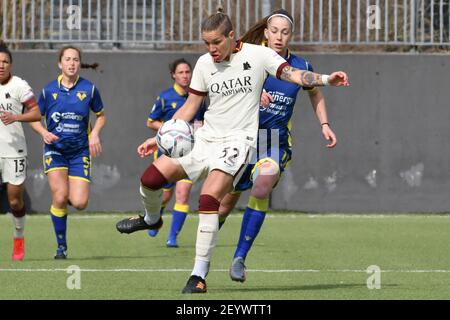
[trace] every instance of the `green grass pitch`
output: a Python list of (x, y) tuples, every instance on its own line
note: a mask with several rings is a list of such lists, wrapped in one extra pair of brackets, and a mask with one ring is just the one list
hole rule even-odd
[[(166, 249), (165, 244), (171, 220), (170, 214), (165, 214), (165, 224), (157, 238), (150, 238), (145, 231), (126, 236), (115, 231), (115, 223), (130, 214), (86, 214), (69, 216), (68, 231), (69, 260), (55, 261), (53, 257), (56, 247), (50, 216), (36, 215), (28, 217), (26, 228), (26, 256), (23, 262), (11, 262), (12, 238), (11, 217), (0, 215), (0, 299), (153, 299), (232, 300), (346, 299), (449, 299), (450, 293), (450, 215), (316, 215), (285, 213), (272, 213), (268, 215), (263, 228), (247, 260), (247, 281), (242, 284), (229, 280), (228, 271), (238, 237), (242, 214), (237, 213), (230, 217), (220, 232), (213, 255), (211, 269), (207, 279), (208, 294), (187, 296), (180, 293), (193, 267), (196, 231), (198, 220), (195, 214), (190, 215), (179, 238), (180, 249)], [(81, 267), (81, 290), (68, 290), (67, 285), (69, 275), (65, 269), (73, 265)], [(367, 279), (371, 276), (366, 271), (370, 265), (378, 265), (381, 270), (381, 289), (367, 289)]]

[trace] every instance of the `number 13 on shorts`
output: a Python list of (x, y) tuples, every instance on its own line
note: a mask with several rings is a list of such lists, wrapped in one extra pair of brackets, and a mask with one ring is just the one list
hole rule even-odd
[(3, 183), (9, 183), (13, 185), (21, 185), (25, 181), (27, 168), (27, 161), (26, 157), (21, 157), (17, 158), (0, 158), (0, 175), (1, 173)]

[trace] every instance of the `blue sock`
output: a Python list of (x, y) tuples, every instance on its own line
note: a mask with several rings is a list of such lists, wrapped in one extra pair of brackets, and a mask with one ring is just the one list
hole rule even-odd
[(187, 216), (187, 213), (185, 212), (178, 211), (174, 209), (172, 212), (172, 217), (173, 217), (169, 236), (169, 240), (174, 241), (175, 241), (178, 235), (181, 231)]
[(67, 224), (67, 214), (63, 217), (58, 217), (52, 214), (51, 216), (58, 246), (63, 246), (67, 248), (66, 236)]
[(252, 246), (252, 245), (260, 230), (265, 218), (266, 212), (253, 209), (246, 207), (241, 227), (240, 235), (236, 250), (233, 258), (241, 257), (245, 260), (248, 253)]

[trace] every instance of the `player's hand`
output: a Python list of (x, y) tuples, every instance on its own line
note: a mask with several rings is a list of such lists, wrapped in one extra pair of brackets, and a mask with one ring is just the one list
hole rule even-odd
[(59, 140), (59, 137), (50, 132), (46, 131), (42, 136), (43, 140), (44, 140), (45, 144), (49, 144), (49, 145), (58, 140)]
[(263, 91), (261, 95), (260, 104), (263, 108), (267, 108), (269, 106), (270, 102), (272, 102), (274, 101), (272, 95), (271, 95), (264, 90)]
[(137, 151), (138, 155), (142, 158), (143, 158), (152, 154), (158, 149), (156, 142), (156, 138), (154, 137), (146, 140), (145, 142), (138, 146)]
[(203, 121), (199, 120), (195, 120), (193, 125), (193, 129), (195, 133), (196, 131), (197, 130), (201, 127), (203, 126)]
[(102, 152), (102, 147), (99, 136), (95, 134), (91, 134), (89, 138), (89, 147), (91, 156), (95, 157), (99, 156)]
[(14, 114), (10, 112), (0, 112), (0, 118), (4, 125), (9, 125), (17, 121), (17, 115)]
[(344, 86), (350, 86), (348, 76), (345, 72), (341, 71), (337, 71), (339, 72), (334, 72), (329, 76), (328, 81), (331, 87), (332, 86), (337, 86), (335, 87)]
[(326, 145), (327, 148), (333, 148), (336, 146), (337, 142), (336, 136), (329, 126), (330, 125), (324, 124), (322, 127), (322, 132), (325, 139), (329, 141), (329, 144)]

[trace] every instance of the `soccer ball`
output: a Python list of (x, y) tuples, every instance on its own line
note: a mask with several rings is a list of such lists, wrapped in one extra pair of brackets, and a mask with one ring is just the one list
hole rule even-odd
[(174, 158), (178, 158), (187, 155), (192, 149), (194, 145), (194, 134), (192, 126), (187, 122), (183, 120), (177, 119), (172, 119), (164, 123), (159, 129), (156, 136), (156, 140), (158, 147), (166, 156)]

